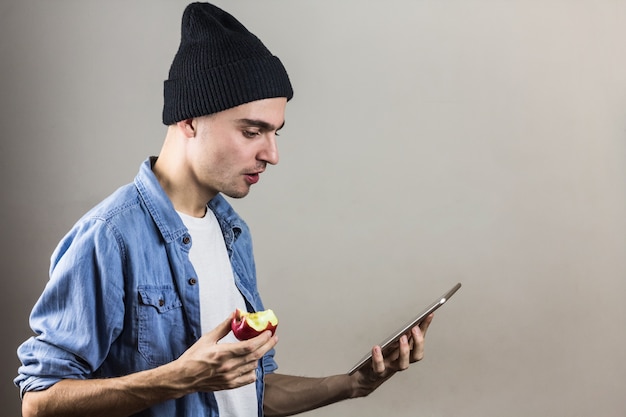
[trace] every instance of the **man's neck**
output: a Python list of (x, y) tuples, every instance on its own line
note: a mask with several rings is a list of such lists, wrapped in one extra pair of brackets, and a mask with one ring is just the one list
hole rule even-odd
[(182, 159), (168, 158), (167, 152), (161, 154), (155, 162), (152, 169), (161, 186), (170, 199), (173, 205), (176, 210), (194, 217), (202, 218), (206, 214), (207, 204), (215, 195), (203, 195), (203, 193), (199, 193), (197, 189), (193, 187), (193, 183), (185, 178), (187, 172), (183, 166), (177, 167), (175, 161), (179, 161)]

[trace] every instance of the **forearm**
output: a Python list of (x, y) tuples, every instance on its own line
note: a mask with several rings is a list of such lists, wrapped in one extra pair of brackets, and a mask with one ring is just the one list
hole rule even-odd
[(278, 416), (287, 416), (311, 410), (353, 397), (353, 381), (349, 375), (338, 375), (322, 378), (313, 378), (276, 374), (270, 374), (265, 376), (265, 393), (263, 405), (265, 414), (269, 417)]
[(186, 389), (182, 383), (173, 378), (174, 374), (171, 364), (154, 369), (116, 378), (79, 380), (66, 379), (59, 382), (44, 391), (30, 392), (25, 394), (22, 406), (23, 417), (41, 416), (86, 417), (126, 417), (164, 401), (186, 395)]

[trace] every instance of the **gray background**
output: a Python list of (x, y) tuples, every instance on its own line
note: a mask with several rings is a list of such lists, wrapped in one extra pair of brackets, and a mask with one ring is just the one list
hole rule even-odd
[[(426, 360), (392, 380), (367, 399), (346, 402), (308, 414), (318, 416), (623, 416), (626, 411), (626, 302), (626, 145), (626, 2), (614, 0), (563, 1), (401, 0), (379, 1), (253, 1), (219, 2), (258, 35), (287, 66), (297, 94), (287, 108), (287, 124), (280, 139), (281, 164), (268, 170), (248, 198), (234, 203), (253, 229), (261, 289), (266, 302), (280, 317), (278, 359), (282, 372), (316, 376), (346, 371), (372, 344), (459, 280), (464, 287), (437, 315), (429, 333)], [(11, 381), (18, 365), (14, 350), (30, 333), (26, 317), (47, 280), (48, 259), (58, 240), (82, 213), (122, 184), (131, 181), (144, 157), (158, 153), (166, 129), (161, 125), (162, 83), (178, 44), (183, 1), (14, 0), (0, 3), (0, 100), (3, 251), (0, 314), (2, 320), (1, 369), (2, 415), (19, 416), (19, 396)]]

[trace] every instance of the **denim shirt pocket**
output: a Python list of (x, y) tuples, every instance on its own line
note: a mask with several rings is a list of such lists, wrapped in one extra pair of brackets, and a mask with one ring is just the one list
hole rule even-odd
[(139, 299), (138, 310), (138, 350), (150, 365), (157, 366), (173, 361), (186, 350), (186, 328), (181, 300), (176, 290), (171, 286), (138, 286), (138, 295)]

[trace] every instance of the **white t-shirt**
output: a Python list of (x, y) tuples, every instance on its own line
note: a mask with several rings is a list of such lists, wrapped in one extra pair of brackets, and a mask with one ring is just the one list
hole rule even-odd
[[(192, 238), (192, 244), (189, 255), (192, 264), (197, 274), (200, 296), (201, 326), (203, 334), (210, 331), (225, 320), (237, 308), (246, 311), (245, 301), (235, 284), (232, 269), (221, 230), (218, 222), (213, 212), (207, 207), (206, 215), (202, 218), (197, 218), (178, 212)], [(234, 389), (214, 392), (218, 404), (220, 416), (245, 417), (258, 415), (258, 406), (255, 383)], [(238, 341), (231, 332), (218, 343), (227, 343)]]

